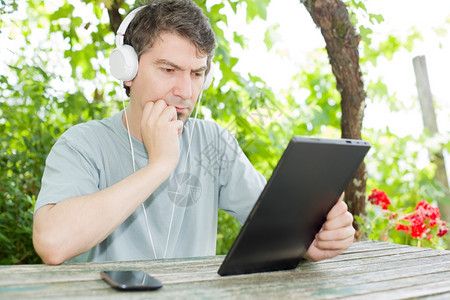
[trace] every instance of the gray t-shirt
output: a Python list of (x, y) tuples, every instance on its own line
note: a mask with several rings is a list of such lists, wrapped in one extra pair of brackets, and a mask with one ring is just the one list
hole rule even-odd
[[(157, 258), (170, 257), (186, 257), (214, 255), (216, 247), (218, 207), (223, 209), (243, 223), (266, 183), (264, 177), (256, 171), (240, 148), (236, 140), (223, 128), (211, 121), (188, 119), (180, 139), (180, 157), (178, 166), (169, 178), (144, 202), (150, 230)], [(133, 172), (130, 147), (126, 129), (122, 122), (123, 111), (111, 117), (76, 125), (64, 133), (53, 147), (47, 159), (42, 181), (42, 187), (35, 206), (35, 212), (43, 205), (56, 203), (68, 198), (93, 193), (106, 188), (122, 180)], [(85, 253), (73, 258), (69, 262), (104, 261), (144, 260), (155, 258), (147, 230), (143, 210), (140, 206), (130, 217), (102, 242)], [(148, 163), (148, 156), (144, 144), (132, 137), (137, 171)], [(190, 133), (195, 120), (196, 125), (192, 138), (190, 153), (186, 159)]]

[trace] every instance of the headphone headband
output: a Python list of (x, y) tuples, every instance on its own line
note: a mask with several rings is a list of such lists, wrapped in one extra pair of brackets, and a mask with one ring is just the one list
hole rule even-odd
[[(120, 25), (117, 31), (115, 39), (116, 47), (112, 52), (109, 59), (111, 74), (120, 81), (129, 81), (133, 80), (137, 73), (138, 69), (138, 57), (134, 48), (129, 45), (124, 45), (124, 36), (129, 25), (139, 11), (147, 6), (141, 6), (129, 12)], [(214, 66), (211, 59), (210, 71), (206, 75), (202, 89), (205, 90), (209, 87), (212, 82), (214, 70), (213, 71)]]
[(124, 41), (124, 36), (127, 29), (129, 25), (134, 18), (137, 13), (145, 7), (146, 6), (141, 6), (131, 11), (124, 19), (121, 23), (117, 31), (115, 40), (116, 46), (117, 48), (123, 45)]

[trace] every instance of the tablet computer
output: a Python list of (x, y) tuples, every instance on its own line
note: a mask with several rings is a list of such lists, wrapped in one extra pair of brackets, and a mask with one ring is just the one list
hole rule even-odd
[(222, 276), (291, 269), (296, 268), (323, 224), (329, 211), (336, 203), (362, 162), (370, 147), (368, 141), (345, 139), (329, 139), (295, 136), (290, 141), (266, 185), (245, 222), (219, 269), (218, 274)]

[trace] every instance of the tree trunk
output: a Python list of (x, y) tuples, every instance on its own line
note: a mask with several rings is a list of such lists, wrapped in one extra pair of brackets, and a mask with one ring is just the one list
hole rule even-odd
[[(326, 43), (326, 47), (333, 73), (337, 81), (337, 88), (341, 95), (341, 108), (342, 112), (341, 123), (341, 132), (342, 138), (361, 139), (361, 132), (366, 96), (362, 79), (362, 75), (359, 66), (359, 57), (358, 46), (360, 38), (350, 21), (346, 5), (340, 0), (300, 0), (304, 5), (315, 23), (320, 29)], [(354, 215), (365, 215), (365, 194), (367, 174), (364, 162), (356, 172), (355, 176), (345, 191), (345, 200), (349, 207), (349, 211)], [(356, 239), (362, 239), (356, 223), (354, 224), (357, 231)]]
[(119, 9), (124, 2), (124, 0), (115, 0), (105, 4), (108, 11), (109, 21), (110, 19), (110, 29), (115, 35), (121, 23), (123, 18), (121, 14), (119, 13)]

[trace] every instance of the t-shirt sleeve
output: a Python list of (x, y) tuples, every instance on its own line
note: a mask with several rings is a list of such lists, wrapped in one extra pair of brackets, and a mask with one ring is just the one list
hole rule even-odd
[(242, 225), (246, 219), (263, 189), (266, 183), (264, 176), (256, 170), (241, 149), (236, 139), (226, 130), (222, 128), (220, 142), (220, 148), (224, 150), (221, 160), (219, 200), (219, 207), (237, 219)]
[(77, 136), (77, 132), (72, 132), (68, 135), (66, 131), (54, 145), (47, 158), (42, 180), (41, 189), (38, 196), (35, 207), (35, 212), (40, 208), (48, 204), (55, 204), (61, 201), (69, 198), (92, 193), (99, 190), (98, 185), (99, 177), (97, 169), (89, 155), (89, 149), (84, 148), (80, 145), (86, 145), (81, 138)]

